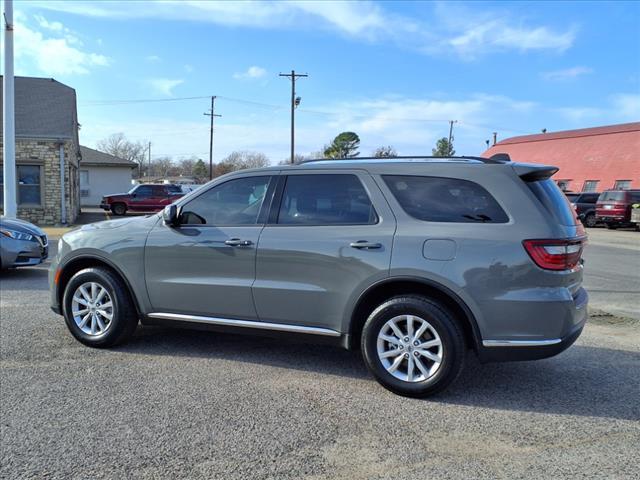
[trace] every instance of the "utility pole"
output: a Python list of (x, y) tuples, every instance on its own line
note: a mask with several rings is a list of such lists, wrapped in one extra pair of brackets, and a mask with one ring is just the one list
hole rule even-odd
[(449, 147), (451, 150), (451, 145), (453, 138), (453, 127), (454, 123), (457, 123), (457, 120), (451, 120), (449, 121), (450, 125), (449, 135), (448, 139)]
[(151, 165), (152, 167), (151, 158), (151, 143), (149, 140), (148, 145), (148, 162), (149, 166), (147, 174), (148, 179), (150, 180), (151, 174)]
[(206, 116), (210, 116), (210, 134), (209, 169), (209, 179), (212, 180), (213, 176), (213, 146), (214, 124), (214, 117), (220, 117), (223, 115), (215, 114), (215, 102), (216, 96), (211, 96), (211, 105), (210, 112), (205, 112), (204, 115)]
[(296, 74), (294, 69), (290, 74), (286, 74), (280, 73), (279, 76), (284, 77), (289, 77), (291, 80), (291, 158), (290, 160), (291, 164), (294, 164), (295, 151), (295, 108), (299, 105), (301, 100), (300, 97), (296, 97), (295, 90), (295, 83), (297, 78), (304, 77), (308, 77), (308, 74)]
[(16, 187), (15, 136), (14, 69), (13, 52), (13, 0), (4, 0), (4, 68), (3, 91), (3, 165), (4, 191), (3, 195), (4, 207), (4, 215), (9, 218), (15, 218), (17, 214)]

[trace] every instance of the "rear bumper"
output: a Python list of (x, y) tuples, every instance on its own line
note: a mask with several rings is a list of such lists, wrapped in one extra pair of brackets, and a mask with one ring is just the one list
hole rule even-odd
[(478, 358), (483, 362), (521, 361), (542, 359), (554, 356), (569, 348), (579, 337), (586, 323), (588, 315), (587, 309), (588, 297), (587, 291), (580, 287), (574, 298), (573, 304), (570, 308), (570, 321), (567, 328), (559, 337), (551, 338), (514, 337), (492, 340), (484, 340), (478, 350)]
[(562, 352), (571, 346), (577, 339), (583, 331), (584, 323), (573, 332), (561, 339), (556, 339), (545, 341), (541, 341), (537, 344), (530, 343), (528, 344), (508, 343), (488, 347), (483, 345), (479, 352), (479, 357), (482, 362), (528, 361), (546, 358), (554, 356)]

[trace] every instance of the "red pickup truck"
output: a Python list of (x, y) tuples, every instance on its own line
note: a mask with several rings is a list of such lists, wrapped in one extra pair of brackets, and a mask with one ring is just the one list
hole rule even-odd
[(110, 211), (115, 215), (125, 215), (127, 211), (150, 212), (155, 212), (162, 209), (184, 195), (183, 191), (179, 185), (165, 184), (141, 184), (136, 186), (127, 193), (107, 195), (103, 197), (100, 207), (106, 211)]

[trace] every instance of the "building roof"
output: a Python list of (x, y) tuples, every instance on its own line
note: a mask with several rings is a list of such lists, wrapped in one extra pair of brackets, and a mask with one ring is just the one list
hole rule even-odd
[(540, 163), (557, 166), (559, 171), (554, 178), (568, 181), (569, 189), (580, 191), (586, 181), (598, 181), (598, 190), (613, 188), (618, 180), (631, 180), (633, 185), (638, 185), (640, 181), (640, 122), (631, 123), (515, 137), (506, 139), (489, 148), (483, 155), (487, 157), (500, 153), (507, 153), (514, 162)]
[[(15, 77), (15, 129), (16, 137), (37, 138), (58, 138), (65, 139), (76, 138), (77, 128), (76, 93), (74, 89), (51, 78)], [(0, 122), (3, 122), (3, 100), (0, 95)], [(0, 86), (5, 79), (0, 75)]]
[(636, 132), (640, 131), (640, 122), (635, 122), (631, 123), (613, 125), (579, 129), (537, 134), (512, 137), (501, 141), (487, 151), (493, 150), (496, 146), (545, 141), (563, 139), (586, 137), (590, 137), (602, 135), (609, 135), (619, 133)]
[(119, 166), (123, 167), (136, 168), (137, 164), (129, 160), (125, 159), (103, 152), (83, 146), (80, 146), (80, 148), (82, 159), (80, 163), (81, 166), (86, 166), (90, 165), (95, 166)]

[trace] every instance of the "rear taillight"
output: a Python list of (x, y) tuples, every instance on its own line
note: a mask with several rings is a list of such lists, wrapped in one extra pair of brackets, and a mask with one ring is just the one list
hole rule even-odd
[(525, 249), (534, 262), (541, 268), (549, 270), (569, 270), (575, 267), (579, 263), (585, 242), (586, 238), (575, 238), (573, 239), (544, 239), (524, 240), (523, 243)]

